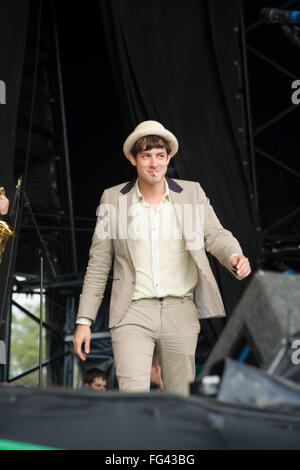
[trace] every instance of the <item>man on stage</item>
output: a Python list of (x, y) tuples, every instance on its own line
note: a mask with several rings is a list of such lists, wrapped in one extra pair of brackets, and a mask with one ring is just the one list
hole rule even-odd
[[(176, 137), (156, 121), (145, 121), (137, 126), (124, 143), (123, 150), (126, 157), (137, 170), (137, 179), (105, 190), (101, 198), (97, 223), (92, 242), (89, 261), (84, 281), (77, 318), (77, 326), (74, 337), (74, 348), (77, 355), (84, 361), (90, 349), (90, 325), (95, 319), (102, 300), (113, 258), (114, 266), (109, 325), (116, 368), (120, 391), (145, 392), (149, 390), (154, 348), (158, 354), (165, 391), (188, 395), (189, 383), (195, 379), (195, 353), (200, 326), (199, 319), (226, 316), (223, 303), (205, 251), (211, 252), (238, 280), (246, 277), (252, 272), (248, 260), (243, 254), (238, 242), (229, 231), (223, 228), (199, 183), (172, 179), (165, 177), (170, 159), (179, 151)], [(80, 350), (85, 342), (85, 354)]]

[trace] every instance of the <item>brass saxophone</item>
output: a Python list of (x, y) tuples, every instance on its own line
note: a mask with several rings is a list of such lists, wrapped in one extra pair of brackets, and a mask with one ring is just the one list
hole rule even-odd
[[(14, 233), (11, 227), (5, 221), (0, 219), (0, 263), (1, 265), (3, 255), (7, 242), (11, 236), (13, 236)], [(0, 195), (4, 195), (5, 197), (5, 189), (2, 187), (0, 187)]]

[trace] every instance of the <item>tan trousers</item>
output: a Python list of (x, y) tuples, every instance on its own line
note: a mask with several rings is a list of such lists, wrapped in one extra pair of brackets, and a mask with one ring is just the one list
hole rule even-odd
[(157, 299), (144, 299), (133, 301), (122, 321), (110, 330), (117, 376), (120, 390), (128, 392), (148, 392), (150, 387), (150, 376), (154, 349), (156, 345), (162, 372), (162, 378), (165, 391), (179, 394), (188, 395), (190, 382), (194, 381), (195, 375), (195, 353), (200, 326), (195, 305), (191, 298), (166, 297), (161, 301)]

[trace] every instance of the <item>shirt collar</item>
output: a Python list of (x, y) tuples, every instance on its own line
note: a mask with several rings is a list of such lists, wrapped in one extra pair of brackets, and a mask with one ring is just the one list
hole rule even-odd
[[(132, 202), (134, 203), (139, 202), (145, 202), (144, 198), (139, 189), (138, 182), (138, 177), (137, 179), (133, 189), (133, 191), (134, 189)], [(166, 179), (164, 179), (165, 185), (165, 192), (161, 202), (167, 201), (171, 202), (171, 198), (168, 184)]]

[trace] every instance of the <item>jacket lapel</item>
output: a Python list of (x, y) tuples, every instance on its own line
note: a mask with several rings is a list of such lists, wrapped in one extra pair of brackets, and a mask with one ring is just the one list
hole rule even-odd
[(132, 217), (130, 215), (130, 208), (132, 204), (133, 196), (133, 188), (135, 184), (137, 177), (124, 186), (120, 191), (122, 195), (120, 200), (122, 203), (122, 208), (119, 207), (119, 222), (122, 227), (122, 238), (126, 238), (127, 245), (131, 258), (133, 264), (135, 267), (135, 253), (134, 240), (128, 236), (128, 229), (132, 221)]

